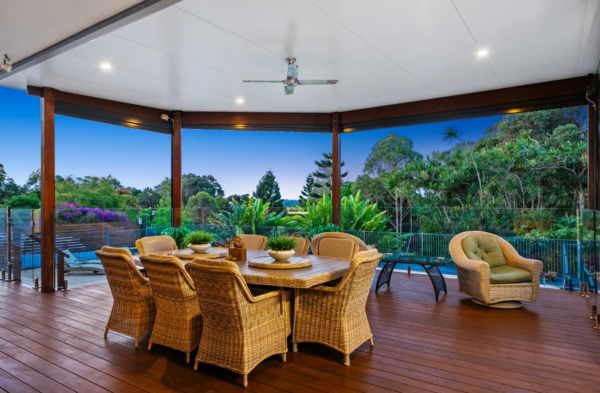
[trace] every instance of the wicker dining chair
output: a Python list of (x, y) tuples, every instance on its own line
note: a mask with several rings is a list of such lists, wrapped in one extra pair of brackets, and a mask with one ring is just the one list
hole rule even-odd
[(505, 240), (498, 236), (490, 233), (477, 231), (469, 231), (455, 236), (451, 241), (449, 247), (450, 254), (456, 266), (460, 292), (469, 295), (475, 303), (484, 306), (496, 308), (522, 308), (522, 301), (533, 302), (537, 300), (539, 292), (539, 280), (543, 265), (541, 261), (527, 259), (519, 255), (513, 246)]
[(140, 256), (141, 261), (145, 268), (151, 284), (157, 309), (157, 315), (153, 331), (149, 341), (149, 351), (153, 344), (159, 344), (186, 353), (186, 362), (190, 363), (190, 353), (198, 347), (202, 330), (202, 319), (195, 285), (179, 259), (175, 257), (156, 254), (150, 254)]
[(239, 235), (244, 242), (245, 248), (249, 250), (257, 250), (261, 251), (265, 250), (267, 241), (267, 237), (259, 235)]
[(237, 264), (227, 261), (219, 261), (203, 259), (196, 259), (191, 263), (187, 264), (186, 268), (196, 285), (201, 312), (204, 317), (204, 328), (193, 370), (197, 370), (198, 363), (207, 363), (222, 367), (243, 375), (243, 387), (248, 385), (248, 375), (262, 360), (279, 353), (285, 362), (287, 350), (287, 340), (284, 307), (284, 290), (277, 290), (258, 296), (253, 296), (240, 273)]
[(159, 236), (145, 237), (137, 240), (135, 244), (138, 251), (139, 255), (154, 253), (164, 251), (173, 251), (178, 250), (177, 245), (172, 237), (164, 235)]
[(366, 303), (378, 263), (382, 258), (382, 254), (377, 254), (366, 259), (358, 258), (352, 261), (349, 269), (342, 279), (335, 287), (327, 286), (319, 286), (307, 289), (296, 289), (293, 331), (292, 337), (293, 351), (297, 352), (297, 344), (303, 342), (311, 342), (324, 344), (335, 349), (344, 355), (344, 364), (349, 367), (350, 363), (349, 355), (368, 339), (373, 347), (373, 339), (366, 313)]
[(136, 349), (138, 346), (139, 338), (151, 330), (154, 324), (156, 315), (156, 308), (149, 280), (142, 276), (138, 268), (134, 265), (132, 255), (129, 250), (122, 248), (115, 248), (104, 246), (101, 251), (96, 251), (96, 255), (100, 260), (105, 271), (107, 279), (114, 301), (110, 316), (103, 337), (107, 337), (108, 331), (111, 330), (134, 338)]
[(349, 234), (336, 232), (325, 232), (315, 236), (312, 240), (310, 246), (313, 254), (315, 255), (332, 258), (348, 260), (353, 260), (359, 251), (366, 251), (370, 249), (362, 240), (355, 236)]
[(304, 238), (300, 237), (294, 237), (295, 240), (297, 245), (294, 249), (295, 253), (298, 254), (308, 254), (310, 243), (309, 239)]

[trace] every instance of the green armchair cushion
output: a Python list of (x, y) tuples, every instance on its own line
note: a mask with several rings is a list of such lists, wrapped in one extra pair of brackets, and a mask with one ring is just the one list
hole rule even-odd
[(462, 240), (462, 248), (465, 254), (469, 259), (473, 260), (487, 262), (490, 266), (490, 268), (494, 268), (506, 265), (506, 261), (499, 244), (492, 236), (473, 235), (475, 236), (468, 236)]
[(532, 276), (531, 272), (522, 269), (507, 265), (496, 267), (490, 269), (490, 284), (506, 284), (521, 283), (532, 282)]

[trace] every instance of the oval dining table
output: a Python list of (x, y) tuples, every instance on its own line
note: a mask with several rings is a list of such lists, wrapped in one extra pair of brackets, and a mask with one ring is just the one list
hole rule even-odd
[[(293, 288), (308, 288), (334, 280), (343, 277), (347, 271), (351, 263), (350, 261), (311, 255), (296, 254), (298, 255), (312, 259), (312, 266), (294, 269), (288, 269), (278, 270), (250, 267), (246, 261), (258, 257), (263, 257), (268, 256), (267, 251), (247, 250), (247, 260), (245, 261), (231, 261), (238, 265), (240, 273), (248, 284), (262, 285), (278, 287)], [(136, 265), (143, 267), (140, 259), (140, 255), (135, 255), (133, 259)], [(184, 265), (193, 261), (192, 260), (179, 258)], [(172, 255), (174, 251), (158, 252), (164, 255)], [(223, 258), (213, 260), (225, 260)]]

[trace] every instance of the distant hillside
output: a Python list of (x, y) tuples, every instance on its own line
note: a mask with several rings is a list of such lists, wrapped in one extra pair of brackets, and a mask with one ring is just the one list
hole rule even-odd
[(299, 202), (299, 200), (297, 200), (285, 199), (283, 202), (284, 207), (289, 208), (287, 207), (292, 207), (298, 204)]

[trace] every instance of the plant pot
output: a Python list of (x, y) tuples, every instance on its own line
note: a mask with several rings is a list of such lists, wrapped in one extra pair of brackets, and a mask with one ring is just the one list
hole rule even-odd
[(210, 243), (207, 244), (190, 244), (189, 243), (188, 248), (196, 252), (203, 252), (212, 247)]
[(295, 254), (295, 250), (284, 250), (282, 251), (268, 250), (268, 254), (274, 259), (278, 261), (281, 261), (286, 260), (290, 258)]

